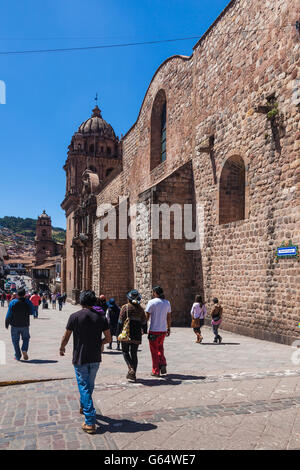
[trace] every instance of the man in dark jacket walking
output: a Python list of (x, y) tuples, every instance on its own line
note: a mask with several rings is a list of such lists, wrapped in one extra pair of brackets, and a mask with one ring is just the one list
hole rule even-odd
[[(15, 351), (15, 358), (18, 362), (23, 354), (24, 360), (28, 360), (28, 351), (30, 335), (29, 333), (30, 319), (29, 315), (34, 315), (34, 307), (30, 300), (25, 298), (25, 289), (18, 289), (18, 298), (11, 301), (9, 305), (8, 311), (5, 320), (5, 326), (7, 330), (10, 324), (11, 328), (11, 335), (12, 341)], [(23, 343), (21, 350), (19, 344), (21, 335)]]

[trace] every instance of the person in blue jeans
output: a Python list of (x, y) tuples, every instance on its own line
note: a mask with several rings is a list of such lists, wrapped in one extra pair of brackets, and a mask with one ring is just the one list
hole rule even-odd
[[(60, 350), (60, 355), (64, 356), (66, 346), (72, 333), (73, 333), (73, 361), (80, 397), (80, 413), (85, 415), (85, 421), (82, 425), (83, 431), (93, 435), (96, 431), (96, 411), (93, 403), (92, 396), (94, 389), (95, 378), (99, 368), (101, 360), (101, 346), (111, 342), (111, 336), (109, 327), (106, 317), (93, 308), (96, 304), (97, 300), (94, 291), (81, 291), (80, 298), (81, 310), (76, 312), (70, 316), (67, 324), (65, 333), (62, 339)], [(102, 341), (102, 334), (104, 334), (104, 338)]]
[[(11, 301), (9, 305), (8, 311), (5, 320), (5, 326), (7, 330), (11, 325), (11, 337), (15, 352), (15, 359), (19, 362), (23, 354), (23, 360), (28, 360), (28, 352), (30, 336), (29, 332), (30, 320), (30, 315), (34, 315), (34, 307), (31, 301), (25, 298), (25, 289), (19, 289), (17, 294), (18, 298)], [(23, 342), (20, 350), (20, 336)]]

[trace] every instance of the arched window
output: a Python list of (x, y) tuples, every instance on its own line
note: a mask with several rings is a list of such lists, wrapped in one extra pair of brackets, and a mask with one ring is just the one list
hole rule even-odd
[(166, 95), (164, 90), (160, 90), (155, 97), (152, 109), (151, 120), (151, 143), (150, 156), (151, 160), (150, 165), (150, 170), (154, 169), (157, 166), (161, 163), (166, 160), (167, 134), (167, 106)]
[(246, 185), (245, 174), (245, 165), (243, 159), (239, 156), (231, 156), (226, 162), (222, 170), (219, 189), (219, 224), (224, 224), (245, 219), (245, 189)]
[(107, 154), (110, 155), (111, 155), (111, 148), (109, 147), (107, 147)]
[(164, 103), (162, 111), (161, 124), (161, 160), (162, 162), (166, 160), (166, 103)]

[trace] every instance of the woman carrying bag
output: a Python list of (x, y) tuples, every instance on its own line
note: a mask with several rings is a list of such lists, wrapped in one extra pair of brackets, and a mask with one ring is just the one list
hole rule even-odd
[(196, 343), (201, 343), (203, 339), (202, 335), (201, 334), (201, 329), (204, 324), (204, 319), (207, 314), (207, 310), (204, 303), (203, 304), (202, 298), (200, 295), (196, 295), (195, 301), (192, 307), (191, 311), (192, 321), (191, 326), (193, 329), (197, 337)]
[(120, 332), (118, 339), (121, 343), (123, 355), (125, 361), (128, 367), (128, 373), (126, 377), (129, 381), (135, 382), (138, 362), (137, 352), (138, 348), (142, 341), (142, 334), (147, 332), (147, 322), (144, 310), (140, 304), (141, 296), (137, 290), (132, 290), (127, 295), (128, 303), (122, 306), (120, 313), (118, 327), (118, 332)]

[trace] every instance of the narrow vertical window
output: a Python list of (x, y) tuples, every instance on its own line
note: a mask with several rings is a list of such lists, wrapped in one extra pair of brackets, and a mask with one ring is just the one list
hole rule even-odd
[(166, 153), (167, 127), (167, 101), (165, 91), (162, 89), (157, 93), (153, 103), (151, 115), (151, 131), (150, 154), (150, 172), (157, 166), (161, 163), (165, 161), (167, 157)]
[(245, 219), (245, 213), (246, 189), (245, 182), (246, 184), (245, 175), (245, 165), (243, 159), (239, 156), (231, 156), (226, 162), (222, 170), (220, 179), (219, 198), (219, 224), (225, 224), (236, 221)]
[(162, 112), (161, 123), (161, 160), (162, 162), (166, 160), (166, 103), (164, 103)]

